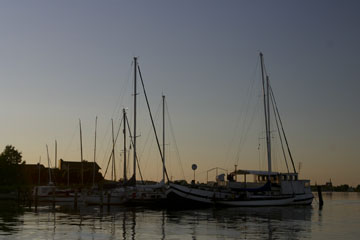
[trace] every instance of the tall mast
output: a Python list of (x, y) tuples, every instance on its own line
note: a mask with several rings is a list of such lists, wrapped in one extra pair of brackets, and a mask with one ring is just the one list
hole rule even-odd
[(163, 106), (163, 181), (165, 184), (165, 97), (163, 94), (162, 98), (163, 102), (162, 100)]
[(137, 104), (136, 104), (137, 86), (137, 57), (134, 57), (134, 122), (133, 139), (133, 172), (134, 170), (133, 177), (136, 185), (136, 108)]
[(267, 123), (268, 124), (267, 129), (268, 134), (267, 132), (268, 137), (267, 140), (268, 158), (269, 172), (273, 171), (272, 170), (271, 159), (271, 139), (270, 122), (270, 101), (269, 97), (270, 95), (270, 91), (269, 76), (266, 76), (267, 94), (266, 93), (267, 99), (267, 114), (268, 118)]
[(123, 128), (124, 144), (124, 150), (123, 148), (124, 154), (124, 169), (123, 173), (124, 183), (127, 181), (126, 168), (126, 164), (127, 158), (126, 160), (127, 155), (126, 150), (126, 121), (127, 123), (126, 118), (126, 111), (127, 110), (123, 109)]
[[(262, 82), (263, 92), (264, 112), (265, 120), (265, 126), (266, 136), (267, 148), (268, 168), (269, 175), (270, 177), (271, 167), (271, 155), (270, 136), (270, 128), (269, 121), (270, 123), (269, 114), (269, 99), (268, 88), (269, 90), (268, 76), (265, 81), (264, 64), (263, 54), (260, 51), (261, 71)], [(266, 84), (266, 88), (265, 85), (265, 83)]]
[(82, 186), (84, 182), (83, 179), (84, 181), (83, 170), (83, 155), (82, 140), (82, 132), (81, 125), (81, 121), (79, 118), (79, 122), (80, 136), (80, 144), (81, 160), (81, 182)]
[(93, 185), (94, 187), (95, 181), (95, 172), (96, 156), (96, 145), (97, 129), (97, 121), (98, 117), (96, 115), (95, 124), (95, 133), (94, 148), (94, 155), (93, 170), (93, 180), (92, 178)]

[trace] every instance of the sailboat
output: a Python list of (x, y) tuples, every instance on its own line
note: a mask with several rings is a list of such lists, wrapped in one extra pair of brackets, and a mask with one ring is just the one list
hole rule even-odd
[[(93, 181), (92, 188), (86, 193), (83, 201), (87, 205), (101, 205), (99, 206), (106, 205), (120, 205), (124, 204), (128, 200), (127, 195), (124, 188), (119, 186), (120, 185), (111, 180), (110, 188), (103, 186), (100, 188), (97, 186), (95, 186), (95, 170), (93, 167)], [(114, 133), (113, 120), (112, 122), (112, 140), (113, 146), (112, 153), (111, 157), (113, 158), (112, 171), (112, 176), (114, 172), (114, 150), (115, 144)], [(96, 147), (97, 125), (97, 116), (95, 122), (95, 131), (94, 154), (94, 164), (96, 161)], [(113, 180), (113, 176), (112, 179)]]
[[(164, 106), (165, 96), (163, 96), (163, 152), (161, 150), (158, 138), (149, 104), (140, 69), (137, 62), (137, 57), (134, 57), (134, 94), (133, 92), (134, 100), (133, 133), (131, 139), (132, 139), (133, 153), (133, 175), (127, 182), (124, 174), (125, 184), (125, 192), (127, 192), (127, 198), (130, 200), (126, 203), (143, 205), (146, 204), (155, 204), (166, 200), (166, 191), (167, 187), (165, 184), (165, 175), (167, 176), (166, 172), (165, 163), (164, 153), (165, 149), (165, 141), (164, 126), (165, 122), (164, 117)], [(154, 184), (144, 184), (142, 181), (142, 184), (137, 183), (136, 178), (137, 161), (136, 142), (136, 127), (136, 123), (137, 95), (137, 76), (138, 72), (140, 77), (150, 117), (155, 136), (159, 150), (161, 159), (163, 164), (163, 179), (161, 182)], [(127, 122), (127, 118), (124, 116)], [(124, 172), (125, 175), (125, 169)]]
[[(137, 78), (139, 73), (150, 116), (158, 145), (160, 146), (155, 128), (146, 93), (143, 81), (136, 57), (134, 57), (134, 94), (133, 92), (134, 101), (133, 132), (130, 131), (130, 126), (125, 109), (123, 109), (123, 121), (124, 147), (124, 170), (123, 181), (107, 191), (95, 191), (86, 197), (85, 202), (90, 205), (91, 204), (133, 204), (140, 205), (157, 203), (166, 199), (166, 195), (165, 174), (166, 172), (164, 158), (164, 156), (159, 146), (160, 155), (163, 162), (163, 179), (161, 182), (154, 184), (144, 184), (143, 182), (139, 183), (136, 178), (138, 157), (137, 159), (137, 146), (136, 142), (137, 136), (136, 129), (137, 131)], [(133, 176), (129, 179), (127, 178), (126, 169), (127, 169), (126, 162), (127, 151), (126, 146), (126, 132), (128, 131), (130, 136), (132, 149), (133, 149)], [(163, 146), (163, 152), (165, 149), (165, 143)], [(165, 99), (163, 95), (163, 106)], [(104, 200), (109, 198), (109, 201)], [(165, 139), (163, 139), (164, 143)], [(114, 141), (113, 146), (114, 148)]]
[[(48, 145), (46, 145), (47, 152), (48, 166), (48, 173), (49, 181), (47, 185), (43, 185), (35, 186), (32, 191), (32, 196), (35, 201), (42, 202), (49, 202), (60, 203), (73, 202), (74, 200), (75, 194), (78, 194), (68, 189), (59, 189), (59, 188), (55, 186), (54, 182), (52, 181), (52, 177), (51, 170), (49, 153), (48, 149)], [(56, 143), (55, 141), (55, 145), (56, 147)]]
[[(188, 201), (192, 204), (203, 205), (237, 206), (242, 207), (273, 206), (280, 206), (297, 204), (300, 205), (306, 205), (311, 204), (314, 197), (310, 188), (310, 180), (299, 180), (293, 161), (285, 133), (283, 129), (280, 117), (269, 81), (269, 77), (265, 76), (265, 72), (263, 54), (260, 52), (261, 71), (263, 91), (264, 109), (267, 149), (268, 171), (252, 170), (237, 170), (227, 175), (227, 180), (222, 176), (219, 180), (218, 186), (197, 185), (195, 184), (189, 185), (170, 183), (167, 193), (168, 198), (174, 201), (180, 201), (181, 205)], [(285, 140), (292, 164), (293, 164), (294, 172), (281, 173), (272, 171), (271, 158), (271, 144), (270, 121), (270, 103), (273, 106), (277, 123), (279, 135), (281, 134)], [(244, 182), (236, 181), (238, 175), (243, 175)], [(246, 177), (253, 175), (254, 182), (248, 182)], [(281, 126), (282, 132), (279, 128)]]

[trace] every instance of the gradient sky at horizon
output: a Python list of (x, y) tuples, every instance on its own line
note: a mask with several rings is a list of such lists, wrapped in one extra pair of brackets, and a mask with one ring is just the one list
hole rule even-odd
[[(47, 165), (45, 144), (49, 145), (51, 162), (54, 160), (54, 140), (58, 141), (58, 157), (67, 160), (80, 160), (78, 118), (82, 121), (85, 160), (93, 161), (94, 129), (95, 116), (98, 116), (97, 160), (104, 171), (111, 147), (111, 118), (115, 119), (116, 127), (120, 123), (121, 109), (126, 107), (132, 120), (132, 58), (138, 56), (153, 112), (157, 121), (158, 130), (161, 131), (161, 94), (165, 93), (181, 161), (182, 169), (179, 165), (173, 138), (167, 129), (168, 167), (172, 179), (192, 179), (191, 163), (198, 164), (197, 177), (200, 181), (206, 180), (206, 171), (214, 166), (232, 170), (236, 162), (243, 169), (265, 169), (261, 108), (258, 53), (264, 52), (266, 69), (269, 74), (297, 166), (301, 162), (301, 176), (321, 184), (331, 179), (336, 184), (360, 185), (360, 146), (359, 74), (360, 36), (360, 3), (356, 1), (216, 1), (209, 0), (189, 1), (113, 1), (71, 0), (59, 1), (32, 0), (28, 1), (2, 1), (0, 11), (0, 109), (0, 150), (10, 143), (20, 151), (27, 163), (37, 163), (41, 155), (41, 163)], [(160, 162), (147, 115), (143, 95), (139, 94), (139, 151), (144, 178), (157, 180), (161, 178)], [(275, 157), (281, 153), (274, 151), (274, 169), (283, 171), (283, 163)], [(119, 141), (117, 152), (118, 166), (122, 165), (120, 155), (123, 142)]]

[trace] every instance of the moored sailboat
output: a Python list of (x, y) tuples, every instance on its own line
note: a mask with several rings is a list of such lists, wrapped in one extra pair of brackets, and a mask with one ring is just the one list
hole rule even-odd
[[(272, 90), (269, 81), (269, 77), (265, 75), (264, 61), (262, 52), (260, 54), (263, 95), (265, 123), (268, 167), (268, 171), (240, 170), (236, 170), (227, 176), (227, 183), (224, 178), (222, 185), (214, 186), (200, 185), (196, 184), (188, 185), (174, 183), (170, 183), (167, 196), (175, 201), (178, 200), (184, 204), (184, 202), (191, 202), (191, 204), (210, 205), (235, 206), (253, 207), (258, 206), (280, 206), (298, 204), (304, 205), (311, 204), (313, 199), (313, 195), (310, 188), (310, 180), (299, 180), (285, 134)], [(290, 173), (289, 168), (287, 173), (272, 172), (270, 120), (270, 103), (272, 105), (281, 142), (283, 137), (286, 143), (288, 152), (294, 169), (294, 173)], [(244, 182), (236, 182), (237, 175), (244, 175)], [(254, 182), (247, 182), (246, 175), (254, 175)], [(284, 147), (282, 148), (285, 156)], [(282, 131), (279, 130), (280, 125)]]

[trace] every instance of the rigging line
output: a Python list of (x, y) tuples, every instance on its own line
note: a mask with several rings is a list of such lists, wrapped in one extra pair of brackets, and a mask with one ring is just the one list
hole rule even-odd
[[(152, 159), (153, 152), (151, 151), (153, 144), (154, 140), (155, 139), (151, 138), (150, 145), (148, 145), (148, 144), (152, 130), (151, 126), (148, 131), (146, 139), (144, 144), (144, 148), (143, 148), (141, 153), (139, 155), (139, 159), (142, 159), (143, 164), (143, 168), (145, 164), (145, 168), (146, 170), (149, 163), (150, 160), (148, 159)], [(156, 123), (158, 119), (160, 114), (160, 110), (161, 104), (163, 102), (160, 102), (157, 108), (157, 110), (155, 116), (155, 121)], [(144, 156), (144, 154), (148, 157), (145, 159), (145, 163), (144, 164), (144, 160), (142, 156)], [(148, 154), (145, 154), (145, 151), (148, 151)]]
[(125, 97), (125, 93), (128, 88), (129, 83), (131, 78), (132, 70), (133, 61), (131, 61), (131, 63), (130, 67), (127, 72), (127, 76), (126, 79), (128, 79), (123, 82), (124, 83), (124, 87), (121, 88), (120, 93), (118, 98), (113, 112), (111, 116), (112, 118), (116, 118), (114, 117), (117, 113), (118, 114), (121, 112), (122, 108), (121, 106), (124, 98)]
[[(251, 83), (248, 87), (247, 92), (248, 97), (247, 100), (244, 105), (246, 105), (245, 116), (245, 118), (243, 124), (244, 126), (246, 122), (246, 117), (249, 110), (250, 100), (252, 98), (253, 94), (253, 90), (255, 82), (257, 70), (259, 64), (259, 60), (257, 57), (257, 61), (256, 66), (253, 73)], [(231, 151), (232, 144), (235, 140), (236, 136), (236, 133), (239, 127), (240, 120), (243, 115), (242, 115), (240, 111), (236, 122), (237, 123), (239, 124), (236, 124), (234, 133), (231, 141), (230, 142), (228, 149), (225, 156), (225, 161), (227, 162), (229, 157), (230, 149)], [(240, 136), (244, 136), (242, 132)], [(242, 129), (244, 129), (243, 127)]]
[(49, 172), (50, 174), (49, 178), (51, 181), (51, 175), (53, 176), (53, 180), (52, 178), (54, 184), (56, 185), (57, 181), (56, 183), (56, 178), (54, 173), (54, 169), (52, 167), (51, 161), (49, 155), (48, 149), (48, 145), (46, 143), (47, 155), (48, 162), (49, 168)]
[[(121, 104), (124, 100), (125, 93), (128, 88), (129, 83), (130, 81), (131, 71), (131, 67), (130, 67), (129, 71), (128, 69), (127, 80), (124, 81), (125, 83), (123, 88), (122, 86), (117, 102), (120, 102), (115, 107), (112, 114), (111, 113), (111, 118), (113, 118), (117, 119), (113, 116), (115, 116), (118, 108), (120, 108)], [(106, 136), (107, 137), (110, 130), (110, 123), (106, 128), (104, 136), (101, 142), (100, 149), (99, 147), (99, 152), (103, 152), (105, 140)], [(110, 145), (108, 145), (108, 149), (105, 150), (103, 158), (102, 163), (103, 164), (109, 151)], [(131, 66), (132, 66), (133, 62), (131, 62)], [(110, 142), (111, 140), (107, 141)]]
[[(111, 154), (110, 154), (106, 169), (104, 175), (104, 179), (107, 173), (108, 169), (113, 153), (112, 151)], [(117, 134), (115, 139), (114, 144), (116, 144), (119, 134), (123, 120), (121, 119), (119, 128), (118, 129)]]
[(280, 142), (282, 151), (286, 165), (286, 167), (289, 174), (289, 169), (288, 165), (285, 151), (282, 139), (282, 136), (280, 130), (278, 121), (278, 117), (276, 113), (273, 97), (274, 97), (272, 93), (270, 95), (271, 97), (271, 101), (273, 109), (275, 121)]
[[(284, 156), (285, 164), (286, 162), (287, 172), (290, 173), (288, 165), (285, 151), (283, 145), (282, 137), (280, 131), (279, 125), (278, 122), (278, 117), (280, 120), (280, 117), (277, 113), (276, 115), (275, 106), (275, 100), (270, 84), (270, 91), (271, 101), (273, 108), (276, 124), (278, 131), (279, 137), (281, 144), (282, 151)], [(293, 193), (295, 193), (294, 184), (293, 186), (293, 181), (291, 181), (291, 186)]]
[(78, 130), (77, 126), (75, 126), (74, 129), (71, 139), (67, 147), (65, 152), (64, 157), (66, 159), (68, 153), (71, 145), (72, 145), (73, 141)]
[[(162, 162), (163, 164), (164, 162), (164, 160), (160, 145), (156, 130), (153, 119), (148, 100), (144, 84), (141, 72), (139, 65), (138, 67), (139, 75), (140, 77), (146, 101), (149, 112), (150, 117), (156, 139), (160, 155)], [(164, 171), (167, 179), (169, 182), (169, 179), (166, 168), (165, 166)]]
[[(143, 156), (146, 149), (146, 146), (148, 142), (150, 137), (150, 133), (152, 132), (152, 128), (149, 128), (148, 132), (146, 136), (144, 144), (144, 148), (143, 148), (141, 153), (139, 154), (139, 158), (143, 158), (141, 157)], [(158, 118), (158, 116), (160, 111), (161, 101), (160, 104), (158, 106), (157, 111), (155, 117), (156, 119), (155, 120), (159, 119)]]
[(244, 134), (244, 137), (240, 138), (238, 146), (239, 146), (238, 149), (236, 156), (236, 163), (237, 165), (239, 161), (239, 157), (241, 152), (244, 147), (244, 145), (243, 144), (249, 133), (251, 127), (254, 122), (255, 117), (256, 113), (258, 113), (260, 109), (259, 108), (260, 101), (261, 99), (259, 97), (255, 107), (251, 117), (248, 123), (248, 126)]
[[(136, 151), (135, 153), (135, 157), (137, 164), (137, 165), (141, 179), (142, 183), (144, 184), (142, 173), (141, 171), (139, 162), (138, 157)], [(128, 128), (130, 138), (131, 142), (131, 145), (134, 147), (133, 137), (132, 136), (130, 126), (128, 120), (128, 119), (126, 116), (126, 121)]]
[(278, 109), (276, 101), (271, 86), (270, 87), (270, 91), (274, 100), (276, 111), (279, 118), (279, 120), (282, 131), (287, 147), (287, 149), (289, 154), (289, 158), (290, 157), (294, 172), (295, 173), (297, 173), (296, 170), (293, 159), (288, 142), (283, 126), (282, 122)]
[(185, 176), (183, 167), (181, 161), (181, 159), (178, 147), (175, 136), (175, 134), (172, 122), (171, 117), (169, 113), (167, 102), (165, 99), (165, 107), (168, 118), (171, 134), (172, 138), (174, 142), (175, 148), (176, 153), (179, 164), (180, 165), (183, 176), (184, 180), (185, 178)]

